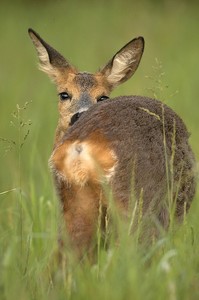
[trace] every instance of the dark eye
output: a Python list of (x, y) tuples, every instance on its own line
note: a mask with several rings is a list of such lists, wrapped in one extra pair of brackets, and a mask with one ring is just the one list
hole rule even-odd
[(61, 101), (70, 100), (71, 98), (71, 96), (66, 92), (63, 92), (59, 93), (59, 96)]
[(99, 102), (109, 99), (109, 97), (104, 95), (102, 96), (100, 96), (97, 100), (97, 102)]

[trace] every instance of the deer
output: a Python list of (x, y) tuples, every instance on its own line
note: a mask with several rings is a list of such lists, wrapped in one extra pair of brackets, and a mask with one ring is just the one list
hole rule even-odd
[[(142, 203), (142, 218), (146, 220), (146, 232), (150, 235), (155, 234), (153, 220), (166, 230), (171, 222), (169, 208), (173, 208), (173, 215), (176, 220), (182, 221), (184, 215), (189, 209), (195, 194), (196, 187), (195, 158), (189, 142), (189, 133), (182, 119), (168, 106), (159, 100), (143, 96), (121, 96), (113, 98), (109, 98), (112, 91), (120, 84), (132, 77), (139, 65), (144, 49), (144, 38), (140, 36), (132, 40), (123, 47), (96, 73), (81, 72), (58, 52), (41, 38), (32, 28), (28, 32), (37, 52), (39, 60), (39, 68), (48, 75), (55, 84), (59, 95), (58, 107), (60, 116), (58, 121), (52, 153), (49, 160), (49, 165), (52, 172), (57, 192), (60, 199), (62, 213), (67, 234), (72, 248), (79, 258), (90, 252), (94, 247), (98, 218), (102, 219), (100, 223), (104, 224), (109, 204), (108, 194), (104, 191), (104, 184), (109, 186), (113, 201), (122, 219), (128, 220), (133, 206), (137, 216), (136, 205)], [(99, 213), (100, 206), (103, 213)], [(151, 226), (152, 230), (147, 232)]]

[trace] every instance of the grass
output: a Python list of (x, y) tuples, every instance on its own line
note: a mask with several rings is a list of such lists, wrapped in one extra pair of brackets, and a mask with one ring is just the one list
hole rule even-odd
[[(51, 151), (57, 119), (57, 104), (56, 91), (45, 76), (36, 69), (36, 55), (27, 33), (28, 26), (34, 28), (51, 44), (82, 70), (94, 71), (100, 66), (106, 63), (116, 51), (135, 36), (144, 35), (146, 42), (146, 48), (141, 64), (134, 77), (115, 91), (112, 95), (129, 94), (138, 94), (156, 96), (172, 107), (184, 120), (191, 133), (191, 144), (198, 160), (199, 155), (198, 88), (198, 54), (199, 50), (198, 31), (199, 20), (197, 2), (175, 1), (147, 1), (136, 3), (129, 1), (90, 1), (34, 1), (17, 1), (2, 3), (0, 12), (1, 72), (1, 95), (0, 160), (1, 164), (0, 185), (0, 299), (76, 299), (199, 299), (199, 261), (198, 251), (199, 239), (199, 215), (198, 192), (188, 215), (184, 218), (184, 222), (177, 231), (165, 233), (159, 241), (148, 248), (144, 248), (137, 243), (136, 237), (132, 238), (128, 235), (130, 223), (127, 227), (123, 224), (118, 225), (121, 238), (118, 246), (112, 242), (109, 251), (98, 249), (98, 262), (95, 266), (77, 264), (73, 262), (71, 255), (67, 252), (67, 265), (58, 266), (54, 257), (57, 247), (57, 234), (60, 223), (59, 206), (47, 164)], [(26, 102), (30, 104), (23, 109)]]

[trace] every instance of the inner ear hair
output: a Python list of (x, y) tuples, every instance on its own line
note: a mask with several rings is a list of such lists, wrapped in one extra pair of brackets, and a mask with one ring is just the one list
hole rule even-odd
[(144, 41), (143, 37), (139, 37), (134, 39), (127, 44), (121, 49), (117, 52), (104, 68), (100, 71), (106, 76), (108, 82), (114, 87), (118, 85), (127, 80), (133, 75), (137, 68), (141, 59), (144, 49)]
[(67, 69), (72, 72), (76, 72), (76, 70), (61, 54), (42, 39), (39, 34), (34, 31), (33, 29), (29, 29), (28, 31), (31, 39), (37, 51), (40, 63), (39, 66), (40, 69), (49, 75), (51, 79), (56, 80), (57, 76), (63, 69)]

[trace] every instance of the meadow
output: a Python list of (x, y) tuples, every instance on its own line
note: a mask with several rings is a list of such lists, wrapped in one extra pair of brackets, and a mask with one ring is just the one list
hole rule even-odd
[(182, 118), (191, 134), (190, 141), (197, 160), (199, 159), (199, 141), (198, 137), (199, 127), (199, 96), (198, 79), (199, 61), (198, 57), (199, 49), (198, 29), (199, 25), (199, 4), (195, 1), (132, 1), (128, 0), (92, 1), (66, 1), (62, 0), (48, 1), (22, 1), (3, 1), (0, 10), (0, 80), (1, 84), (0, 91), (1, 98), (0, 105), (0, 262), (0, 300), (57, 299), (162, 299), (199, 299), (199, 192), (197, 192), (191, 208), (180, 227), (175, 231), (165, 233), (161, 238), (148, 248), (140, 246), (133, 237), (128, 235), (128, 228), (119, 223), (120, 243), (117, 247), (112, 242), (108, 251), (100, 248), (96, 264), (92, 266), (86, 263), (80, 264), (74, 262), (71, 253), (66, 252), (70, 262), (60, 266), (53, 256), (57, 250), (57, 234), (61, 219), (58, 201), (48, 167), (48, 159), (52, 150), (54, 134), (58, 117), (57, 106), (58, 99), (55, 88), (46, 75), (38, 71), (36, 54), (27, 32), (29, 27), (33, 28), (46, 40), (82, 71), (94, 72), (103, 65), (126, 43), (137, 36), (143, 35), (146, 41), (144, 54), (139, 67), (132, 79), (118, 87), (111, 96), (136, 94), (159, 98), (177, 112)]

